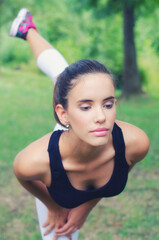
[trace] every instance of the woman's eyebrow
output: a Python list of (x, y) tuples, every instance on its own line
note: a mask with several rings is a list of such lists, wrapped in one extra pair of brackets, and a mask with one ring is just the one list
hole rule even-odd
[[(83, 100), (79, 100), (78, 103), (84, 103), (89, 102), (93, 102), (93, 100), (89, 99), (81, 99)], [(102, 101), (107, 101), (112, 99), (116, 99), (115, 98), (114, 96), (111, 96), (106, 98)]]
[(110, 96), (110, 97), (104, 99), (103, 101), (106, 101), (111, 100), (116, 98), (114, 96)]

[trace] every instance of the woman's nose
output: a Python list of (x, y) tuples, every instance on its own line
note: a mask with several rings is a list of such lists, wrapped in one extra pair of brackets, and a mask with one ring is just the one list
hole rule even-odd
[(96, 122), (101, 123), (105, 122), (106, 118), (105, 114), (103, 110), (104, 109), (98, 108), (96, 112), (96, 117), (95, 115)]

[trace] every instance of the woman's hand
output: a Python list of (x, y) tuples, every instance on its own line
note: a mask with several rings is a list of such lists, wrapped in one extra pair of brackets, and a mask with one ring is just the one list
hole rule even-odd
[(98, 198), (85, 203), (77, 207), (70, 210), (68, 214), (67, 223), (62, 227), (56, 230), (57, 237), (58, 236), (70, 235), (74, 232), (82, 227), (88, 216), (90, 212), (93, 208), (101, 199), (102, 198)]
[(81, 228), (85, 221), (89, 213), (87, 210), (86, 212), (84, 208), (82, 208), (82, 205), (78, 207), (70, 210), (68, 215), (67, 222), (66, 224), (61, 227), (57, 229), (56, 229), (55, 233), (56, 231), (57, 236), (71, 235), (74, 232), (78, 229)]
[(83, 204), (78, 207), (71, 209), (68, 214), (67, 223), (62, 227), (56, 230), (56, 234), (59, 236), (69, 235), (76, 231), (76, 230), (81, 228), (85, 221), (86, 221), (87, 217), (92, 209), (100, 200), (99, 198), (97, 199), (95, 199)]
[[(56, 231), (60, 228), (64, 226), (67, 220), (68, 216), (68, 214), (69, 210), (66, 209), (59, 206), (59, 207), (54, 208), (54, 210), (50, 209), (48, 209), (48, 217), (46, 221), (45, 221), (43, 225), (44, 229), (46, 226), (47, 228), (44, 234), (45, 235), (49, 234), (54, 228), (55, 230), (55, 232), (53, 240), (56, 240), (57, 238)], [(69, 235), (68, 237), (70, 237)]]

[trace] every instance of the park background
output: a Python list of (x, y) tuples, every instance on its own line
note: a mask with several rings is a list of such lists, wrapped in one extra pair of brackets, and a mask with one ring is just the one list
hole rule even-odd
[[(75, 1), (71, 0), (63, 0), (59, 1), (51, 0), (44, 1), (37, 0), (24, 2), (20, 0), (0, 0), (0, 7), (0, 111), (0, 178), (0, 240), (40, 240), (39, 230), (33, 197), (20, 186), (14, 176), (12, 166), (15, 155), (28, 144), (44, 135), (52, 130), (55, 123), (52, 112), (52, 92), (53, 88), (51, 80), (39, 71), (26, 41), (8, 37), (12, 21), (21, 7), (27, 7), (34, 15), (34, 20), (40, 33), (63, 54), (69, 63), (85, 58), (95, 59), (105, 64), (114, 75), (117, 80), (117, 87), (116, 94), (119, 98), (118, 102), (117, 119), (130, 122), (143, 129), (148, 135), (150, 139), (150, 152), (143, 161), (137, 164), (130, 174), (127, 186), (122, 194), (114, 198), (102, 200), (89, 216), (86, 223), (80, 231), (80, 240), (155, 240), (159, 239), (158, 225), (159, 221), (159, 184), (159, 139), (158, 135), (159, 103), (159, 35), (158, 25), (159, 21), (159, 0), (126, 1), (90, 0)], [(131, 67), (130, 63), (125, 66), (125, 46), (123, 42), (125, 38), (123, 25), (126, 9), (130, 14), (134, 13), (134, 44), (136, 67), (137, 76), (140, 82), (139, 90), (131, 91), (132, 87), (130, 89), (124, 88), (125, 75)], [(126, 78), (131, 83), (130, 78)]]

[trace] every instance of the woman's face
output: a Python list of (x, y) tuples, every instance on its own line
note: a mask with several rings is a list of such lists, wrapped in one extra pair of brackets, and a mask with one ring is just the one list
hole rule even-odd
[(83, 142), (93, 146), (98, 146), (103, 145), (107, 143), (112, 131), (115, 119), (116, 113), (116, 101), (114, 98), (114, 93), (115, 91), (112, 80), (109, 75), (102, 73), (89, 73), (91, 74), (86, 74), (80, 77), (80, 78), (72, 89), (68, 95), (68, 102), (67, 115), (68, 121), (70, 125), (70, 130), (72, 134)]

